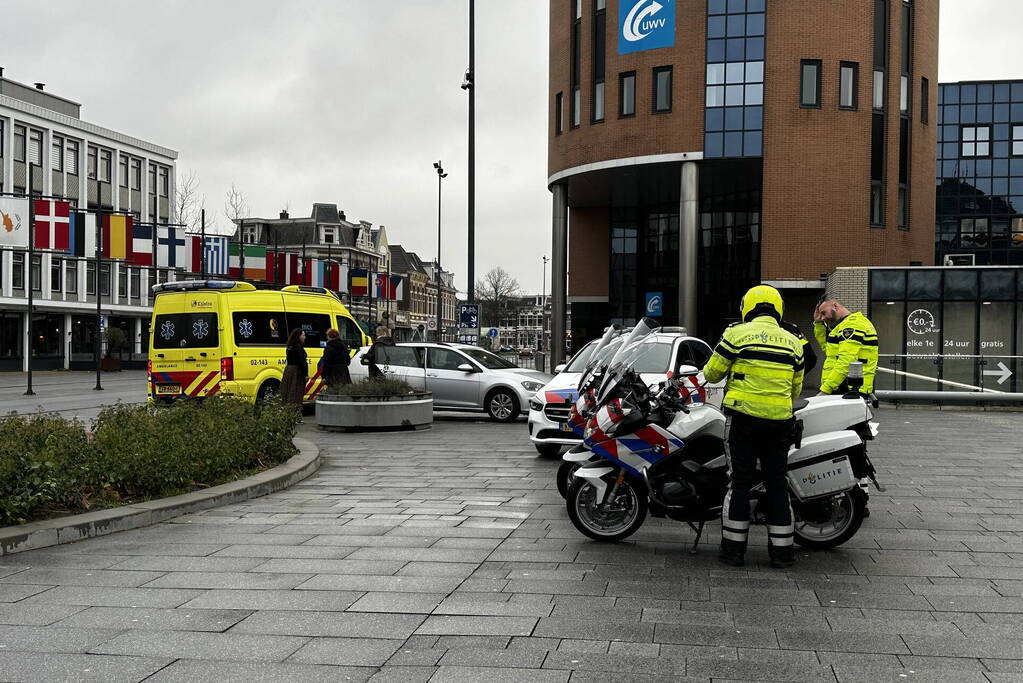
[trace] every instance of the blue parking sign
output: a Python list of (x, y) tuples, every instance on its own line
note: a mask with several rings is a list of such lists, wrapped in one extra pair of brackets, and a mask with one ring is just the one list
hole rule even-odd
[(645, 296), (645, 316), (658, 317), (663, 316), (663, 296), (661, 292), (647, 292)]
[(618, 54), (626, 54), (658, 48), (675, 46), (675, 32), (676, 0), (619, 0)]

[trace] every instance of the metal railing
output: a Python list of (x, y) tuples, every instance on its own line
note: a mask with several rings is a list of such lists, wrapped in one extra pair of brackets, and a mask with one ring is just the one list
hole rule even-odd
[(875, 393), (882, 399), (899, 400), (940, 400), (980, 402), (1023, 402), (1023, 380), (1018, 376), (1023, 369), (1023, 356), (1006, 355), (939, 354), (880, 354), (877, 374), (874, 384)]

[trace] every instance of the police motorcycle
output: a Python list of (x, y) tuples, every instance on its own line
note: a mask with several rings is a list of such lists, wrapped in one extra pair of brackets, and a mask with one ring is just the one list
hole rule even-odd
[[(640, 528), (648, 514), (686, 523), (697, 535), (691, 550), (695, 553), (706, 522), (719, 518), (728, 481), (724, 450), (725, 416), (714, 406), (696, 401), (686, 382), (698, 373), (697, 367), (682, 367), (677, 375), (651, 388), (632, 368), (645, 352), (642, 335), (632, 335), (603, 373), (586, 420), (583, 445), (595, 456), (573, 471), (566, 499), (568, 515), (578, 530), (594, 540), (609, 542), (625, 539)], [(845, 542), (857, 532), (864, 518), (866, 496), (858, 481), (868, 477), (882, 492), (866, 450), (864, 433), (871, 438), (877, 433), (867, 401), (856, 393), (840, 397), (823, 397), (799, 403), (788, 461), (787, 481), (795, 520), (795, 541), (806, 548), (833, 548)], [(757, 508), (766, 492), (761, 481), (751, 490), (752, 522), (765, 523)]]

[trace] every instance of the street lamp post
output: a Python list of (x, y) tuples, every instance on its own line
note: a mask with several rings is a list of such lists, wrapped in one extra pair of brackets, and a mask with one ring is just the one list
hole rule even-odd
[(468, 97), (468, 191), (467, 206), (468, 246), (467, 294), (469, 303), (475, 301), (475, 144), (475, 97), (474, 90), (475, 82), (474, 51), (475, 41), (474, 0), (468, 0), (468, 67), (461, 88), (467, 91)]
[(437, 173), (438, 179), (437, 224), (438, 233), (437, 236), (437, 250), (435, 279), (437, 288), (436, 307), (436, 337), (437, 341), (442, 341), (442, 294), (441, 289), (442, 285), (441, 274), (441, 201), (442, 181), (448, 174), (444, 172), (441, 161), (439, 160), (433, 164)]
[(543, 350), (548, 351), (548, 344), (546, 326), (546, 268), (550, 259), (547, 255), (543, 255), (542, 260), (543, 264), (542, 275), (541, 308), (541, 314), (540, 318), (541, 324), (541, 338), (543, 342)]

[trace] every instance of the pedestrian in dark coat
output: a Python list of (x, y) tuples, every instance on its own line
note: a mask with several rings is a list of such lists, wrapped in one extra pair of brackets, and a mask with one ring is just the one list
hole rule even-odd
[(350, 357), (350, 351), (346, 343), (340, 337), (338, 329), (331, 328), (326, 331), (327, 340), (322, 359), (323, 367), (323, 376), (329, 388), (352, 383), (349, 371)]
[(289, 335), (286, 348), (286, 365), (281, 385), (281, 398), (284, 403), (292, 405), (301, 410), (303, 402), (308, 375), (307, 354), (304, 347), (305, 335), (303, 330), (296, 328)]

